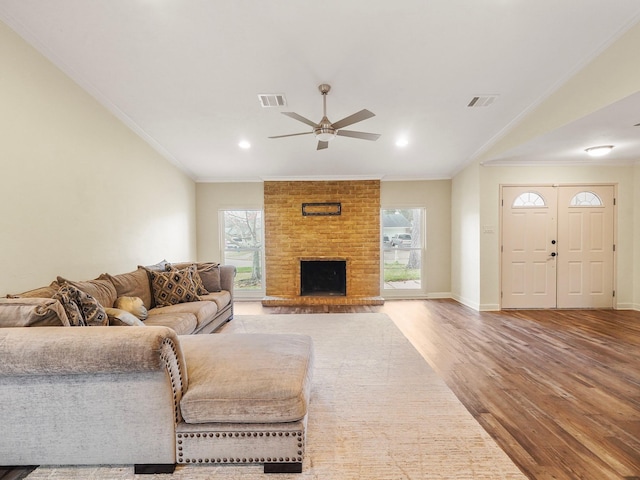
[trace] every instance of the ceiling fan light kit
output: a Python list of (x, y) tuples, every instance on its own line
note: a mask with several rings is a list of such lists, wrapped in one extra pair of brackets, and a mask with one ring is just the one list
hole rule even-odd
[(317, 150), (328, 149), (329, 141), (336, 136), (345, 136), (353, 138), (375, 141), (381, 136), (377, 134), (347, 130), (341, 130), (342, 128), (375, 116), (376, 115), (368, 110), (364, 109), (340, 120), (334, 123), (330, 122), (326, 114), (326, 96), (332, 88), (327, 84), (322, 84), (318, 87), (323, 97), (323, 116), (320, 122), (316, 123), (294, 112), (283, 112), (281, 113), (308, 125), (314, 129), (310, 132), (306, 132), (268, 137), (271, 138), (280, 138), (292, 136), (304, 135), (313, 133), (318, 141)]

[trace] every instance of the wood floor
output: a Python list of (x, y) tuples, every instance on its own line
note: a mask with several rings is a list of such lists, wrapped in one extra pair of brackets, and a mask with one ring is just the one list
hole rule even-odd
[(603, 310), (554, 310), (478, 312), (450, 300), (387, 301), (382, 307), (263, 307), (258, 303), (237, 303), (236, 314), (258, 314), (336, 312), (383, 312), (388, 314), (477, 420), (530, 479), (545, 480), (551, 479), (640, 480), (640, 312)]

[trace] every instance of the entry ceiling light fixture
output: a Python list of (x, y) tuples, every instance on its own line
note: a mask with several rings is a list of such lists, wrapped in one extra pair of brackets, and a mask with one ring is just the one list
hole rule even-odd
[(599, 146), (595, 146), (585, 149), (585, 152), (589, 155), (593, 157), (597, 157), (604, 156), (610, 153), (611, 151), (614, 147), (613, 145), (603, 145)]

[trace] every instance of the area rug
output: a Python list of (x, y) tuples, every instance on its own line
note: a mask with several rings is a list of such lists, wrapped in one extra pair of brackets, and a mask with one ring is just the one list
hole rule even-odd
[(134, 475), (132, 466), (72, 467), (40, 467), (28, 476), (28, 480), (99, 479), (104, 480), (149, 479), (193, 480), (216, 479), (245, 480), (261, 479), (338, 480), (364, 479), (387, 480), (413, 479), (466, 480), (527, 479), (476, 421), (398, 329), (386, 314), (330, 314), (237, 316), (220, 333), (303, 333), (313, 337), (316, 354), (307, 438), (307, 449), (301, 474), (263, 474), (259, 465), (194, 465), (178, 466), (173, 475)]

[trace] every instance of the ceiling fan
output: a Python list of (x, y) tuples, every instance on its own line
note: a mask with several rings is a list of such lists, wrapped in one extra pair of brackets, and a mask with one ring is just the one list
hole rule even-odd
[(279, 138), (302, 135), (314, 134), (318, 140), (317, 150), (328, 148), (329, 140), (333, 139), (336, 135), (360, 139), (364, 139), (374, 141), (380, 137), (380, 134), (367, 133), (348, 130), (342, 130), (342, 128), (375, 116), (375, 114), (365, 109), (351, 115), (333, 123), (329, 121), (326, 115), (326, 97), (332, 87), (327, 84), (322, 84), (318, 87), (323, 97), (323, 117), (318, 124), (294, 112), (280, 112), (285, 115), (313, 127), (313, 131), (307, 132), (267, 137), (270, 138)]

